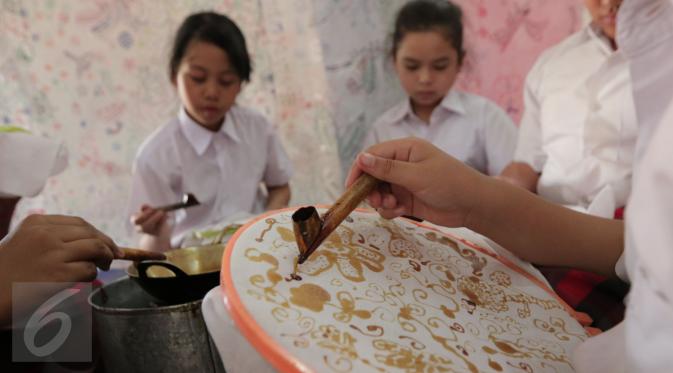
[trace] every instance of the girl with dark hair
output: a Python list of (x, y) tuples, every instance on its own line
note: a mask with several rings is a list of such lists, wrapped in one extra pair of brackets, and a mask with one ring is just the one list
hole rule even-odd
[(510, 118), (498, 106), (484, 98), (452, 89), (464, 59), (462, 13), (459, 7), (447, 1), (415, 0), (406, 4), (397, 14), (392, 39), (391, 56), (400, 82), (409, 97), (382, 115), (373, 125), (365, 141), (365, 147), (383, 141), (412, 136), (423, 138), (472, 167), (488, 175), (497, 175), (510, 162), (516, 143), (516, 128)]
[[(142, 144), (135, 159), (130, 208), (131, 222), (142, 235), (140, 246), (146, 249), (163, 251), (179, 244), (186, 232), (238, 216), (285, 207), (290, 199), (289, 179), (291, 175), (291, 164), (271, 124), (258, 112), (237, 105), (236, 101), (244, 82), (249, 81), (252, 68), (244, 37), (237, 25), (225, 15), (209, 12), (194, 14), (185, 19), (176, 34), (169, 65), (170, 80), (177, 91), (182, 105), (177, 117), (157, 130)], [(200, 204), (172, 215), (154, 207), (178, 202), (184, 193), (193, 193)], [(268, 196), (260, 197), (260, 183), (266, 187)]]

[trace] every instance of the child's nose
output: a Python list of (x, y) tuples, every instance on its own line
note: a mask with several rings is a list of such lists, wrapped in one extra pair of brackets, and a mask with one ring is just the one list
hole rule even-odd
[(218, 97), (220, 92), (220, 88), (219, 84), (215, 81), (209, 81), (205, 86), (205, 94), (207, 98), (216, 98)]
[(419, 82), (424, 84), (430, 82), (431, 80), (431, 74), (429, 70), (430, 69), (422, 68), (419, 72)]

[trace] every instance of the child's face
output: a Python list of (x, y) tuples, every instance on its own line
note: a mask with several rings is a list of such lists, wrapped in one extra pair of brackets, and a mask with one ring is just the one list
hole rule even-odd
[(395, 58), (395, 68), (402, 86), (415, 105), (430, 106), (435, 106), (439, 103), (452, 87), (460, 70), (459, 54), (449, 41), (444, 38), (439, 32), (433, 31), (410, 32), (405, 35), (399, 44)]
[(611, 39), (614, 40), (616, 35), (616, 22), (617, 12), (623, 0), (585, 0), (585, 4), (592, 18), (592, 21), (601, 28), (602, 32)]
[(173, 82), (177, 88), (180, 99), (187, 112), (193, 119), (204, 127), (214, 131), (219, 130), (225, 115), (234, 103), (241, 89), (241, 80), (230, 63), (227, 53), (217, 46), (203, 41), (195, 40), (188, 45)]

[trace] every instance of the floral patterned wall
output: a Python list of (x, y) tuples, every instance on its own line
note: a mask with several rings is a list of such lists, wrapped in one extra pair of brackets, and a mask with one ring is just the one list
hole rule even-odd
[[(63, 140), (70, 150), (70, 165), (65, 172), (51, 179), (40, 197), (22, 200), (14, 222), (32, 212), (72, 214), (84, 217), (122, 243), (132, 240), (125, 228), (125, 206), (128, 197), (132, 162), (138, 146), (149, 133), (176, 114), (179, 103), (165, 72), (172, 34), (186, 15), (195, 11), (209, 9), (227, 13), (243, 28), (254, 60), (255, 71), (239, 102), (262, 111), (275, 123), (297, 171), (291, 183), (293, 194), (292, 204), (329, 203), (341, 193), (344, 173), (358, 150), (369, 125), (378, 115), (403, 98), (387, 56), (390, 28), (395, 12), (405, 0), (195, 0), (188, 2), (168, 2), (153, 0), (0, 0), (0, 122), (20, 125), (42, 135)], [(581, 2), (572, 0), (458, 0), (465, 10), (469, 55), (459, 87), (488, 96), (502, 106), (517, 121), (521, 114), (521, 92), (524, 76), (540, 52), (581, 27)]]

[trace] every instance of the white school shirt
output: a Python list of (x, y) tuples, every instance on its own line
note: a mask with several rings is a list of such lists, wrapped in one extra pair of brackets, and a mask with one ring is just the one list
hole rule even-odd
[(485, 174), (496, 175), (511, 161), (516, 143), (516, 127), (507, 114), (499, 107), (485, 98), (460, 91), (451, 90), (433, 111), (429, 124), (422, 121), (413, 111), (409, 99), (406, 99), (386, 112), (374, 122), (364, 143), (364, 148), (385, 141), (413, 136), (427, 140), (445, 152)]
[(632, 196), (626, 210), (625, 253), (621, 259), (631, 284), (624, 321), (613, 329), (589, 340), (578, 347), (574, 357), (574, 364), (578, 372), (645, 372), (658, 373), (671, 372), (673, 364), (673, 226), (673, 101), (673, 30), (673, 0), (630, 0), (623, 3), (618, 16), (618, 40), (629, 60), (633, 84), (634, 98), (639, 126), (638, 151)]
[(514, 161), (526, 163), (541, 174), (537, 187), (537, 194), (550, 201), (584, 210), (589, 209), (596, 198), (611, 206), (598, 214), (611, 217), (615, 207), (624, 206), (630, 193), (633, 160), (637, 131), (627, 60), (620, 51), (613, 51), (605, 37), (599, 35), (592, 25), (588, 26), (543, 53), (531, 70), (526, 80), (524, 91), (525, 110), (520, 124), (518, 144), (514, 157)]
[(26, 131), (4, 132), (8, 127), (0, 127), (0, 198), (33, 197), (40, 193), (50, 177), (62, 172), (68, 165), (68, 154), (67, 149), (62, 142), (30, 134)]
[(179, 202), (183, 193), (193, 193), (201, 205), (176, 211), (171, 241), (175, 247), (183, 235), (193, 229), (216, 223), (224, 219), (244, 213), (257, 213), (261, 211), (258, 201), (259, 184), (263, 181), (268, 187), (287, 185), (291, 176), (291, 164), (271, 124), (258, 112), (236, 105), (229, 110), (219, 131), (215, 133), (204, 128), (191, 119), (183, 108), (179, 111), (178, 117), (158, 129), (141, 145), (134, 163), (131, 195), (128, 212), (129, 216), (137, 212), (143, 203), (155, 207)]

